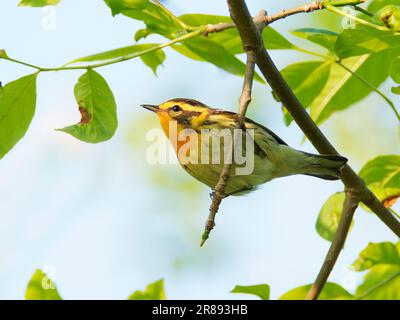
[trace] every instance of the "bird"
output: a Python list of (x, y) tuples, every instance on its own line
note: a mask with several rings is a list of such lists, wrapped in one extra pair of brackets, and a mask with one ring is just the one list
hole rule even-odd
[[(210, 143), (209, 137), (205, 138), (206, 132), (231, 132), (233, 137), (236, 129), (240, 131), (238, 135), (246, 141), (241, 140), (238, 145), (242, 147), (242, 152), (251, 151), (249, 159), (253, 161), (250, 172), (238, 174), (236, 169), (242, 168), (246, 165), (236, 163), (236, 157), (231, 156), (232, 169), (225, 187), (224, 197), (232, 195), (243, 195), (255, 190), (261, 185), (276, 178), (299, 174), (312, 176), (327, 180), (338, 180), (341, 174), (341, 170), (347, 162), (347, 158), (337, 155), (318, 155), (297, 150), (292, 148), (273, 132), (264, 126), (246, 117), (243, 120), (241, 129), (237, 127), (239, 114), (229, 111), (210, 107), (203, 103), (193, 99), (185, 98), (174, 98), (158, 105), (143, 104), (142, 107), (155, 113), (158, 117), (162, 129), (171, 143), (184, 170), (196, 179), (214, 190), (224, 166), (224, 161), (212, 161), (212, 156), (218, 155), (227, 156), (224, 152), (226, 144), (224, 139), (219, 139), (218, 144)], [(184, 139), (177, 139), (185, 132)], [(236, 140), (232, 138), (233, 147)], [(200, 161), (204, 158), (209, 161)]]

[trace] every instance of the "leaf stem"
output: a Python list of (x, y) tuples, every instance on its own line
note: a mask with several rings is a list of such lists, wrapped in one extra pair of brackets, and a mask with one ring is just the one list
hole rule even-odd
[[(202, 34), (203, 30), (204, 29), (200, 28), (194, 31), (190, 32), (172, 40), (156, 46), (150, 48), (139, 52), (128, 55), (112, 60), (101, 63), (86, 66), (80, 67), (85, 69), (90, 68), (97, 68), (117, 63), (130, 60), (148, 53), (156, 51), (163, 48), (168, 47), (176, 43), (184, 41), (195, 37), (201, 34)], [(58, 68), (60, 69), (55, 69), (58, 70), (63, 70), (63, 68)], [(49, 69), (49, 71), (54, 71), (54, 69)]]
[(204, 28), (197, 28), (196, 30), (185, 34), (179, 37), (167, 42), (136, 53), (124, 56), (119, 58), (96, 64), (80, 66), (67, 66), (52, 68), (45, 68), (41, 67), (18, 60), (9, 57), (5, 57), (2, 59), (8, 60), (12, 62), (30, 67), (36, 69), (41, 72), (65, 71), (68, 70), (83, 70), (99, 68), (105, 66), (111, 65), (117, 63), (127, 61), (132, 59), (143, 55), (163, 48), (168, 47), (178, 42), (181, 42), (198, 36), (204, 32)]
[(186, 31), (194, 31), (198, 29), (198, 27), (189, 26), (181, 20), (174, 14), (168, 9), (158, 0), (153, 0), (157, 6), (158, 6), (174, 21), (181, 27)]
[(373, 91), (375, 92), (385, 100), (391, 108), (395, 115), (398, 121), (400, 122), (400, 115), (393, 102), (382, 92), (372, 84), (361, 76), (355, 72), (354, 72), (349, 68), (339, 61), (336, 61), (337, 64), (360, 80), (361, 81)]
[(390, 211), (398, 218), (400, 219), (400, 215), (394, 210), (392, 208), (388, 208), (389, 210)]
[(297, 51), (302, 52), (306, 54), (307, 54), (319, 57), (329, 61), (330, 59), (333, 63), (334, 62), (338, 61), (332, 56), (330, 56), (322, 54), (299, 47), (295, 46), (293, 49)]
[(340, 6), (356, 5), (359, 4), (363, 3), (367, 0), (325, 0), (323, 1), (324, 5), (330, 5), (339, 7)]
[(383, 98), (391, 108), (397, 119), (400, 123), (400, 114), (395, 105), (387, 96), (372, 84), (357, 73), (353, 71), (342, 63), (341, 61), (336, 59), (333, 57), (325, 55), (315, 52), (304, 49), (296, 46), (294, 49), (297, 51), (301, 52), (315, 56), (320, 57), (326, 60), (334, 62), (353, 75), (362, 82), (373, 91)]
[(373, 17), (374, 15), (374, 14), (363, 8), (356, 5), (353, 6), (355, 10), (360, 12), (370, 17)]
[(32, 64), (28, 63), (15, 59), (8, 57), (10, 56), (4, 56), (6, 57), (2, 57), (1, 59), (11, 61), (9, 62), (14, 62), (14, 63), (22, 65), (39, 70), (40, 72), (42, 69), (42, 68)]
[(394, 279), (399, 276), (400, 276), (400, 272), (397, 272), (392, 275), (378, 283), (374, 286), (362, 294), (359, 295), (354, 298), (357, 300), (361, 300), (363, 299), (374, 291), (378, 289)]

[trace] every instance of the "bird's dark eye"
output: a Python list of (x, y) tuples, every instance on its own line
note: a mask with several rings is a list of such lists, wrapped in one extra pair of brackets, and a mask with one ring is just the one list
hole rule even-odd
[(172, 107), (172, 111), (174, 112), (178, 112), (182, 111), (181, 107), (177, 105), (176, 105)]

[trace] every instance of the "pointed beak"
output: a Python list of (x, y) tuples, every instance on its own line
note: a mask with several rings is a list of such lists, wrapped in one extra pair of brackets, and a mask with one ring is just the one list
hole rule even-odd
[(159, 109), (159, 107), (155, 105), (152, 105), (144, 104), (140, 106), (142, 107), (153, 112), (157, 112)]

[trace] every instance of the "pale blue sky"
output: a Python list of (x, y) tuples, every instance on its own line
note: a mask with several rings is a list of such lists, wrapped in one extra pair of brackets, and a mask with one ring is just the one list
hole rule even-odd
[[(53, 130), (76, 122), (79, 118), (72, 89), (81, 72), (61, 72), (39, 75), (37, 111), (28, 134), (0, 163), (0, 298), (23, 298), (25, 286), (36, 268), (45, 266), (56, 272), (56, 281), (61, 295), (67, 299), (107, 298), (120, 299), (160, 278), (164, 278), (168, 298), (230, 299), (247, 297), (228, 293), (237, 284), (270, 283), (273, 298), (277, 298), (290, 288), (312, 282), (329, 246), (328, 242), (318, 237), (314, 227), (319, 210), (324, 202), (333, 192), (341, 190), (341, 182), (329, 182), (303, 176), (275, 180), (248, 196), (226, 199), (217, 218), (217, 225), (205, 247), (200, 249), (198, 245), (210, 202), (208, 188), (192, 180), (179, 166), (151, 166), (145, 162), (145, 130), (158, 126), (156, 119), (138, 106), (143, 103), (158, 103), (173, 97), (191, 97), (210, 105), (235, 110), (242, 83), (239, 77), (231, 76), (209, 64), (191, 61), (167, 49), (168, 58), (155, 76), (139, 59), (97, 70), (106, 78), (116, 97), (120, 125), (114, 138), (106, 143), (90, 145)], [(101, 0), (65, 0), (49, 14), (55, 14), (55, 29), (45, 30), (42, 20), (49, 16), (48, 9), (17, 8), (17, 1), (3, 1), (0, 7), (0, 48), (5, 48), (10, 56), (44, 66), (58, 66), (74, 58), (132, 43), (134, 32), (143, 25), (124, 17), (112, 17)], [(357, 169), (366, 161), (379, 153), (399, 153), (396, 137), (396, 123), (386, 105), (378, 97), (372, 97), (347, 112), (336, 115), (323, 128)], [(345, 249), (331, 277), (352, 290), (359, 276), (347, 273), (346, 268), (369, 241), (395, 240), (394, 236), (372, 215), (359, 210)], [(284, 127), (279, 104), (273, 100), (268, 86), (255, 84), (254, 100), (249, 114), (272, 129), (291, 145), (309, 151), (314, 151), (308, 143), (301, 145), (302, 135), (295, 125)], [(178, 14), (195, 12), (227, 14), (225, 1), (171, 1), (166, 5)], [(0, 60), (0, 79), (4, 84), (32, 71)], [(292, 1), (249, 1), (253, 13), (266, 6), (270, 12), (303, 3)], [(292, 39), (288, 32), (295, 28), (317, 24), (303, 16), (278, 23), (274, 26)], [(293, 52), (275, 52), (273, 56), (279, 66), (310, 58)]]

